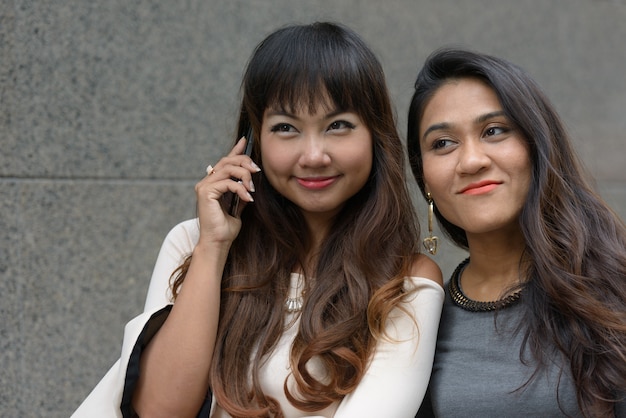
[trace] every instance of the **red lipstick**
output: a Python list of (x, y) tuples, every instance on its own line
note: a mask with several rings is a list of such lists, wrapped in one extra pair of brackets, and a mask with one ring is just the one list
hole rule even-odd
[(491, 180), (485, 180), (480, 182), (472, 183), (459, 191), (460, 194), (473, 195), (485, 194), (495, 189), (501, 183)]
[(297, 177), (296, 179), (299, 184), (305, 188), (315, 190), (319, 190), (325, 188), (329, 186), (335, 182), (338, 176), (327, 176), (325, 177), (309, 177), (303, 178)]

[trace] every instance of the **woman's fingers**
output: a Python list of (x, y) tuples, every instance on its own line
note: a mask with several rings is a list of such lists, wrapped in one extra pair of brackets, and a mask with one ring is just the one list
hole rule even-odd
[(230, 176), (232, 178), (240, 180), (250, 180), (250, 174), (261, 171), (260, 169), (249, 156), (242, 154), (245, 148), (246, 141), (244, 136), (242, 137), (233, 148), (228, 155), (224, 157), (216, 164), (207, 166), (207, 176), (214, 176), (220, 179)]
[(241, 137), (237, 142), (233, 148), (229, 153), (227, 156), (233, 156), (243, 154), (245, 150), (246, 144), (246, 139), (245, 137)]
[[(215, 190), (224, 193), (230, 191), (236, 193), (243, 198), (242, 193), (251, 192), (255, 192), (255, 187), (252, 178), (252, 174), (261, 170), (253, 163), (248, 165), (248, 167), (237, 166), (229, 164), (224, 164), (222, 160), (214, 167), (209, 172), (198, 184), (216, 185), (221, 182), (221, 186)], [(245, 200), (251, 201), (249, 198)], [(237, 187), (238, 184), (242, 187)]]
[[(252, 179), (252, 174), (260, 171), (260, 168), (253, 162), (249, 156), (242, 154), (246, 145), (246, 140), (243, 136), (228, 154), (214, 165), (208, 165), (206, 170), (207, 174), (196, 186), (196, 191), (200, 210), (202, 205), (211, 205), (211, 201), (218, 202), (227, 207), (222, 208), (227, 211), (237, 205), (231, 205), (231, 201), (235, 201), (240, 199), (244, 202), (253, 202), (254, 200), (251, 194), (255, 191), (255, 186)], [(239, 209), (233, 215), (237, 216)], [(216, 210), (214, 205), (212, 211)]]
[(213, 175), (217, 178), (212, 178), (206, 177), (196, 184), (196, 192), (198, 199), (206, 200), (207, 199), (219, 201), (223, 195), (229, 192), (236, 194), (241, 198), (250, 202), (254, 200), (249, 192), (254, 192), (254, 186), (249, 172), (242, 177), (247, 177), (247, 181), (237, 180), (230, 176), (218, 179), (216, 175), (217, 173)]

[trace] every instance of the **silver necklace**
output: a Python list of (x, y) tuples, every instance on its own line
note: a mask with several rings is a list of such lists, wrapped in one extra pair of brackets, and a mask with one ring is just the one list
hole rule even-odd
[(288, 313), (298, 312), (302, 309), (304, 301), (302, 289), (303, 285), (303, 278), (300, 274), (298, 277), (296, 286), (294, 287), (290, 285), (290, 295), (294, 293), (297, 295), (294, 297), (288, 296), (285, 302), (285, 307)]
[(285, 300), (285, 305), (287, 312), (291, 313), (298, 312), (302, 309), (303, 303), (303, 298), (304, 297), (301, 296), (293, 298), (289, 297)]

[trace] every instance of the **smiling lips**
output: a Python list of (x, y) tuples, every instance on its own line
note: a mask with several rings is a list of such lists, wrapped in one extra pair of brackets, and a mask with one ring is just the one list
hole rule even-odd
[(489, 192), (495, 189), (501, 183), (491, 180), (487, 180), (471, 184), (461, 190), (460, 190), (459, 194), (471, 195), (475, 195), (484, 194)]
[(296, 179), (299, 184), (304, 187), (308, 189), (319, 190), (327, 187), (334, 183), (339, 176), (327, 176), (325, 177), (309, 177), (303, 178), (297, 177)]

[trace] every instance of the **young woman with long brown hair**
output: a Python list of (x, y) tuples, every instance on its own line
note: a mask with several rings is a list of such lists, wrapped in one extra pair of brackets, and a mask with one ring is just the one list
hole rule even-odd
[(591, 187), (557, 113), (534, 81), (522, 70), (505, 60), (471, 51), (448, 49), (431, 54), (418, 76), (408, 118), (408, 147), (411, 166), (421, 191), (432, 206), (442, 229), (456, 245), (469, 251), (469, 258), (460, 264), (445, 287), (446, 292), (429, 395), (418, 416), (452, 417), (457, 416), (506, 417), (547, 416), (626, 417), (626, 226)]
[[(419, 229), (406, 185), (404, 155), (380, 62), (355, 33), (335, 23), (285, 27), (271, 34), (256, 48), (245, 73), (236, 145), (226, 157), (207, 169), (207, 175), (196, 186), (198, 218), (176, 226), (165, 240), (153, 275), (144, 314), (127, 327), (121, 364), (110, 378), (119, 389), (111, 404), (126, 416), (296, 417), (360, 417), (369, 416), (406, 417), (415, 414), (424, 394), (431, 369), (438, 322), (443, 300), (440, 269), (418, 250)], [(223, 203), (229, 192), (240, 197), (239, 209), (231, 217)], [(243, 154), (249, 129), (254, 135), (251, 156)]]

